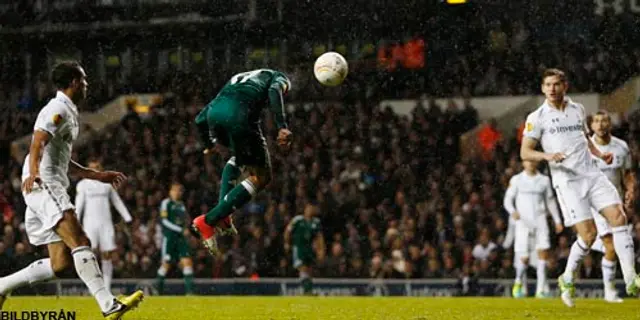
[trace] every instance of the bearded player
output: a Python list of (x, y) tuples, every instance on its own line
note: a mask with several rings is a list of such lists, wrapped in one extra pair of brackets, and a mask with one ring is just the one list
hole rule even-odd
[[(632, 169), (631, 154), (627, 143), (611, 134), (611, 120), (608, 113), (599, 110), (592, 118), (591, 127), (594, 133), (591, 139), (596, 148), (602, 152), (607, 152), (613, 154), (613, 160), (609, 165), (603, 161), (597, 161), (599, 167), (616, 188), (620, 195), (625, 194), (625, 206), (628, 213), (633, 207), (633, 202), (636, 186), (636, 179)], [(617, 258), (613, 242), (612, 230), (606, 220), (593, 209), (594, 220), (598, 233), (598, 237), (592, 247), (592, 249), (603, 253), (601, 264), (603, 279), (605, 301), (613, 303), (620, 303), (623, 301), (619, 296), (614, 284), (616, 272)]]
[[(544, 72), (541, 88), (546, 98), (545, 102), (536, 110), (527, 116), (521, 151), (521, 160), (538, 161), (546, 160), (549, 165), (552, 180), (563, 215), (565, 226), (573, 228), (578, 236), (571, 248), (565, 271), (558, 279), (562, 301), (571, 308), (575, 305), (573, 299), (575, 294), (574, 275), (580, 263), (596, 240), (597, 232), (591, 208), (603, 216), (611, 228), (614, 249), (619, 259), (626, 286), (626, 290), (629, 295), (637, 295), (640, 281), (635, 269), (634, 244), (627, 224), (627, 220), (620, 197), (615, 187), (598, 167), (597, 160), (609, 164), (613, 163), (612, 153), (599, 151), (588, 136), (587, 119), (584, 106), (566, 97), (568, 82), (563, 71), (556, 69), (549, 69)], [(543, 151), (535, 150), (540, 142)]]
[(143, 291), (136, 291), (133, 295), (116, 298), (105, 286), (103, 276), (89, 240), (76, 216), (75, 209), (67, 192), (70, 183), (67, 174), (69, 169), (75, 170), (81, 178), (96, 180), (117, 186), (126, 179), (122, 173), (111, 171), (99, 171), (86, 168), (71, 160), (72, 146), (79, 134), (78, 103), (85, 99), (88, 85), (84, 69), (76, 62), (64, 62), (53, 68), (52, 79), (58, 90), (56, 95), (39, 113), (36, 120), (29, 153), (24, 162), (22, 176), (22, 191), (27, 208), (25, 216), (25, 224), (29, 241), (35, 246), (46, 245), (50, 258), (37, 260), (25, 268), (0, 279), (0, 307), (4, 302), (6, 296), (16, 288), (54, 279), (56, 275), (75, 265), (75, 271), (97, 301), (104, 317), (111, 320), (121, 319), (124, 314), (139, 304), (143, 297)]
[[(223, 170), (218, 204), (209, 212), (194, 219), (192, 226), (201, 237), (205, 245), (214, 256), (218, 254), (216, 234), (237, 233), (229, 216), (237, 209), (249, 202), (254, 196), (268, 185), (272, 177), (271, 161), (266, 142), (261, 127), (261, 113), (267, 105), (273, 114), (277, 126), (279, 130), (277, 140), (280, 147), (284, 150), (289, 150), (292, 133), (288, 130), (283, 96), (290, 90), (291, 84), (286, 75), (278, 71), (267, 69), (259, 69), (234, 75), (211, 102), (197, 115), (196, 121), (202, 140), (205, 144), (205, 153), (211, 152), (217, 143), (229, 148), (233, 155), (226, 164)], [(249, 176), (237, 185), (231, 183), (241, 176), (241, 167)]]

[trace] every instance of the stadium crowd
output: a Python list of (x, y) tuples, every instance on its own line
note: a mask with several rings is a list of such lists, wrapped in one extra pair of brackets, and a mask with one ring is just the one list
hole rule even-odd
[[(289, 253), (284, 251), (282, 233), (288, 221), (309, 206), (316, 206), (322, 222), (328, 249), (318, 257), (316, 277), (434, 278), (470, 276), (481, 278), (510, 277), (514, 274), (512, 252), (502, 246), (508, 224), (502, 205), (502, 196), (509, 178), (520, 170), (517, 139), (509, 140), (499, 139), (489, 158), (460, 162), (458, 140), (462, 133), (478, 125), (478, 115), (471, 104), (439, 106), (433, 101), (417, 102), (411, 117), (400, 117), (384, 106), (376, 107), (366, 103), (295, 104), (289, 118), (296, 137), (294, 147), (288, 155), (272, 150), (274, 179), (268, 189), (235, 214), (240, 235), (221, 241), (225, 258), (213, 261), (195, 237), (191, 237), (197, 277), (295, 276)], [(205, 212), (216, 202), (220, 171), (229, 154), (222, 148), (214, 155), (203, 157), (192, 120), (203, 105), (201, 99), (183, 100), (180, 95), (168, 96), (147, 115), (129, 112), (118, 126), (94, 135), (90, 144), (75, 150), (74, 158), (83, 162), (100, 157), (106, 167), (124, 171), (130, 180), (119, 192), (135, 218), (130, 226), (118, 225), (118, 253), (114, 262), (116, 277), (154, 277), (159, 263), (160, 231), (158, 220), (160, 201), (167, 196), (170, 182), (179, 180), (186, 188), (184, 200), (191, 216)], [(21, 164), (10, 158), (2, 171), (2, 221), (0, 249), (0, 273), (7, 274), (25, 266), (43, 252), (29, 245), (21, 219), (25, 209), (19, 192)], [(570, 231), (554, 237), (553, 253), (548, 265), (550, 276), (558, 275), (569, 252)], [(640, 116), (635, 113), (617, 126), (616, 134), (629, 142), (635, 156), (639, 154)], [(582, 276), (596, 278), (598, 258), (586, 259)], [(275, 134), (273, 123), (269, 119), (263, 124), (270, 144)], [(640, 224), (636, 224), (636, 239), (640, 241)]]

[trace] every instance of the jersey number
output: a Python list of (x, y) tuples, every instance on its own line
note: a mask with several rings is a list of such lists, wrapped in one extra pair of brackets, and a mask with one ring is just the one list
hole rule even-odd
[(234, 75), (231, 79), (231, 84), (243, 83), (249, 80), (250, 79), (257, 77), (263, 70), (259, 69), (260, 70), (255, 70)]

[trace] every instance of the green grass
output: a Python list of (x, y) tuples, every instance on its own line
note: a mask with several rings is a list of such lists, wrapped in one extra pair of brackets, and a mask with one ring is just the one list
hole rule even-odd
[[(484, 319), (555, 319), (578, 320), (597, 319), (638, 319), (640, 312), (640, 299), (628, 299), (622, 304), (612, 305), (600, 300), (577, 299), (575, 308), (566, 308), (559, 299), (538, 300), (533, 298), (517, 300), (506, 298), (406, 298), (384, 297), (152, 297), (146, 297), (139, 308), (124, 316), (128, 320), (156, 320), (261, 319), (285, 319), (289, 320), (318, 319), (401, 319), (428, 320), (463, 319), (467, 320)], [(77, 311), (77, 319), (103, 319), (93, 298), (83, 297), (10, 297), (5, 304), (4, 310), (54, 310)]]

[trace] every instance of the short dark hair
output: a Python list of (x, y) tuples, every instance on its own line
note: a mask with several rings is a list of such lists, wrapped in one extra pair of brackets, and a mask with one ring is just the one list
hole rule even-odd
[(80, 79), (83, 75), (81, 71), (81, 66), (79, 62), (75, 61), (63, 61), (55, 66), (52, 71), (51, 76), (52, 81), (57, 89), (65, 89), (69, 88), (73, 80)]
[(545, 78), (552, 76), (558, 76), (562, 82), (567, 82), (567, 78), (565, 72), (559, 69), (555, 68), (548, 68), (550, 69), (546, 69), (543, 73), (542, 80), (543, 83)]

